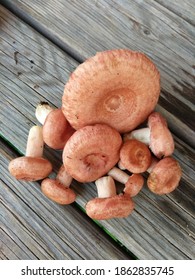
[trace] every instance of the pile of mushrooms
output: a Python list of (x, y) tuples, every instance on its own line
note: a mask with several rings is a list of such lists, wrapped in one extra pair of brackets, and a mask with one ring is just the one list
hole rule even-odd
[[(95, 182), (97, 189), (98, 196), (86, 203), (86, 214), (92, 218), (100, 220), (123, 217), (127, 217), (133, 210), (135, 206), (132, 198), (138, 194), (144, 185), (144, 178), (142, 173), (148, 174), (147, 183), (149, 190), (156, 194), (161, 195), (170, 193), (178, 186), (181, 178), (181, 169), (179, 164), (172, 156), (174, 149), (174, 140), (168, 128), (165, 118), (159, 113), (154, 111), (159, 98), (160, 90), (160, 75), (155, 65), (147, 56), (142, 53), (124, 49), (119, 49), (100, 52), (79, 65), (71, 75), (65, 86), (61, 108), (53, 109), (44, 101), (37, 106), (35, 114), (41, 125), (37, 125), (30, 129), (27, 143), (26, 156), (11, 160), (9, 167), (9, 171), (16, 179), (33, 181), (42, 180), (41, 189), (44, 195), (59, 204), (69, 204), (75, 201), (77, 195), (70, 187), (73, 178), (79, 182)], [(62, 150), (62, 165), (55, 179), (48, 178), (52, 170), (52, 164), (47, 160), (42, 158), (44, 144), (53, 149)], [(117, 192), (115, 181), (122, 183), (124, 187), (122, 192)]]

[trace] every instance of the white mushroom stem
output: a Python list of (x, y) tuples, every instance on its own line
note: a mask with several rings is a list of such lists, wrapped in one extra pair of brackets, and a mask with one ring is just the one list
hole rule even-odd
[(42, 127), (38, 126), (33, 126), (29, 131), (28, 140), (27, 138), (26, 152), (26, 156), (33, 157), (42, 157), (43, 153), (44, 142), (43, 139)]
[(143, 143), (147, 145), (149, 145), (150, 141), (150, 130), (147, 126), (147, 128), (143, 128), (132, 131), (128, 133), (124, 134), (123, 140), (126, 141), (130, 139), (136, 139)]
[(157, 158), (153, 157), (152, 156), (152, 160), (151, 164), (147, 170), (148, 173), (151, 173), (153, 169), (159, 161)]
[(100, 178), (95, 181), (95, 184), (97, 188), (98, 197), (101, 198), (105, 198), (112, 197), (116, 195), (116, 188), (115, 183), (112, 177), (110, 176), (105, 176)]
[(38, 104), (36, 108), (35, 115), (38, 121), (43, 125), (48, 115), (53, 109), (47, 102), (42, 102)]
[(113, 167), (108, 173), (109, 177), (110, 176), (117, 181), (123, 184), (126, 184), (130, 177), (130, 176), (123, 171), (116, 167)]
[(71, 184), (73, 178), (70, 175), (65, 169), (63, 165), (62, 165), (60, 169), (57, 174), (56, 179), (62, 184), (67, 187), (69, 187)]
[(123, 165), (120, 159), (118, 162), (118, 167), (122, 170), (126, 170), (126, 169)]

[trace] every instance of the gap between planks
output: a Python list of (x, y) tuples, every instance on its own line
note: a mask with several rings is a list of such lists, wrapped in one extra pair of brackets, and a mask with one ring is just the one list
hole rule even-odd
[[(185, 227), (185, 221), (189, 221), (190, 227), (194, 228), (194, 221), (191, 222), (190, 213), (193, 209), (187, 201), (188, 204), (181, 205), (181, 201), (177, 201), (177, 197), (181, 199), (179, 190), (176, 191), (176, 200), (173, 195), (172, 203), (169, 197), (158, 198), (151, 195), (146, 189), (136, 200), (138, 207), (132, 217), (119, 221), (102, 222), (101, 224), (128, 247), (135, 254), (141, 258), (174, 258), (186, 258), (194, 255), (191, 246), (194, 240), (188, 236), (192, 229)], [(34, 74), (33, 79), (37, 78), (36, 73), (36, 69), (31, 69), (23, 58), (15, 65), (12, 57), (9, 57), (10, 49), (6, 49), (7, 56), (6, 63), (6, 67), (2, 69), (5, 76), (10, 79), (8, 84), (6, 79), (4, 79), (6, 94), (2, 101), (6, 103), (6, 98), (10, 98), (9, 108), (2, 107), (5, 118), (16, 103), (20, 104), (22, 98), (25, 105), (19, 111), (25, 110), (29, 111), (28, 125), (25, 118), (26, 112), (24, 113), (17, 112), (19, 134), (15, 136), (16, 129), (11, 118), (8, 124), (5, 120), (3, 128), (7, 139), (12, 139), (12, 143), (23, 152), (24, 150), (26, 137), (29, 125), (35, 122), (33, 103), (40, 98), (39, 90), (42, 94), (41, 87), (35, 91), (31, 73), (34, 70)], [(29, 56), (37, 54), (32, 51), (43, 54), (35, 60), (37, 67), (41, 66), (42, 58), (46, 63), (45, 72), (42, 67), (41, 73), (49, 80), (53, 78), (51, 65), (56, 65), (60, 64), (66, 67), (65, 72), (61, 70), (57, 74), (67, 77), (70, 73), (69, 64), (67, 56), (63, 59), (62, 53), (56, 50), (61, 60), (52, 61), (52, 56), (48, 54), (54, 50), (46, 40), (42, 40), (40, 46), (40, 39), (37, 34), (33, 36), (34, 32), (29, 28), (25, 29), (24, 25), (20, 24), (21, 32), (24, 28), (24, 37), (32, 36), (31, 45), (25, 38), (23, 47), (21, 44), (22, 39), (18, 37), (17, 44), (21, 51), (28, 50)], [(193, 161), (192, 152), (194, 151), (181, 141), (181, 149), (176, 149), (176, 154), (185, 169), (186, 177), (181, 185), (188, 187), (192, 195), (194, 192), (193, 179), (191, 171), (186, 165), (193, 166)], [(78, 188), (78, 184), (75, 183), (75, 190), (78, 190), (78, 203), (83, 207), (88, 199), (95, 196), (95, 192), (93, 184), (84, 186), (82, 188)], [(59, 91), (54, 88), (50, 89), (52, 94), (47, 96), (49, 101), (53, 100), (54, 104), (58, 103)], [(21, 67), (25, 74), (17, 77), (13, 74)], [(174, 240), (177, 234), (181, 235), (184, 240)], [(6, 125), (11, 126), (11, 136), (7, 130)], [(174, 213), (175, 209), (175, 202), (178, 206), (178, 214)], [(47, 52), (49, 61), (45, 60), (44, 56)], [(151, 209), (147, 209), (148, 204), (151, 200)], [(181, 211), (183, 206), (187, 210), (186, 213)], [(9, 41), (9, 34), (7, 34), (5, 39)], [(45, 89), (43, 92), (47, 92), (45, 85), (41, 86)], [(32, 94), (26, 96), (26, 90)], [(43, 53), (43, 45), (46, 52)], [(53, 152), (49, 157), (53, 158)], [(37, 98), (31, 100), (32, 96)], [(15, 94), (14, 101), (12, 95)], [(121, 232), (117, 232), (119, 227)], [(155, 232), (155, 237), (151, 234)], [(56, 79), (54, 79), (54, 84), (56, 83)], [(144, 243), (145, 248), (142, 248)], [(12, 48), (10, 44), (9, 48)]]
[[(150, 56), (158, 66), (161, 72), (162, 82), (162, 91), (158, 106), (159, 110), (165, 113), (170, 127), (175, 134), (193, 147), (195, 147), (195, 135), (193, 127), (194, 120), (193, 92), (195, 85), (193, 81), (194, 66), (193, 65), (193, 50), (194, 46), (192, 22), (184, 21), (181, 15), (180, 9), (181, 4), (178, 0), (178, 6), (174, 5), (174, 8), (163, 1), (153, 2), (153, 4), (146, 2), (141, 7), (139, 3), (132, 3), (133, 7), (125, 1), (122, 5), (113, 1), (98, 1), (94, 4), (87, 0), (81, 1), (79, 4), (75, 5), (74, 1), (54, 1), (40, 4), (36, 1), (29, 1), (28, 5), (21, 1), (14, 1), (4, 0), (3, 3), (8, 8), (59, 47), (73, 57), (80, 63), (95, 52), (106, 49), (126, 47), (143, 51)], [(191, 9), (187, 0), (185, 0), (186, 16), (191, 13)], [(174, 40), (169, 40), (166, 35), (174, 33)], [(124, 38), (124, 31), (129, 26), (131, 32), (126, 32)], [(52, 29), (48, 23), (48, 14), (49, 20), (52, 24)], [(80, 48), (84, 43), (84, 49)], [(102, 37), (104, 41), (104, 46), (102, 43)], [(161, 38), (161, 34), (166, 38)], [(179, 39), (181, 42), (176, 44)], [(69, 21), (70, 25), (66, 26)], [(109, 37), (111, 32), (112, 38)], [(119, 39), (123, 39), (121, 43)]]
[[(17, 156), (13, 151), (5, 142), (0, 140), (0, 152), (1, 174), (5, 175), (0, 177), (1, 189), (0, 193), (1, 197), (1, 246), (1, 253), (9, 259), (132, 259), (133, 256), (123, 246), (123, 248), (90, 219), (73, 204), (69, 206), (61, 206), (54, 203), (49, 200), (41, 193), (38, 182), (34, 183), (18, 181), (10, 177), (7, 167), (11, 158)], [(50, 213), (50, 217), (48, 220), (48, 213)]]

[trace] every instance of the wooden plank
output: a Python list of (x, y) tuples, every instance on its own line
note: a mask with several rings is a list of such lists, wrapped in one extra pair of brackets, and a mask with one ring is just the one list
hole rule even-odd
[[(1, 132), (2, 136), (15, 146), (21, 153), (25, 152), (25, 144), (29, 128), (36, 122), (34, 111), (37, 102), (41, 99), (47, 100), (56, 106), (60, 105), (61, 94), (63, 90), (64, 80), (60, 77), (66, 77), (71, 73), (72, 68), (69, 70), (70, 65), (76, 65), (75, 61), (17, 18), (4, 9), (1, 10), (2, 30), (2, 34), (1, 71), (2, 75), (1, 88), (0, 118)], [(194, 246), (195, 234), (194, 207), (195, 189), (194, 185), (195, 180), (194, 165), (195, 154), (194, 150), (187, 145), (175, 136), (176, 148), (174, 155), (179, 161), (182, 167), (183, 175), (180, 186), (176, 191), (169, 195), (160, 197), (154, 195), (145, 187), (141, 193), (135, 198), (136, 208), (132, 215), (125, 219), (116, 219), (98, 222), (108, 231), (134, 254), (139, 258), (144, 259), (194, 259), (195, 255)], [(88, 200), (96, 196), (96, 192), (94, 184), (80, 184), (74, 181), (72, 186), (77, 194), (77, 203), (83, 208)], [(53, 163), (55, 171), (61, 165), (61, 152), (52, 151), (46, 148), (46, 155)], [(33, 192), (35, 190), (36, 182), (29, 185), (24, 186)], [(47, 213), (47, 220), (50, 220), (51, 213), (46, 206)], [(18, 51), (17, 64), (14, 59), (14, 52)], [(40, 212), (38, 203), (34, 202), (36, 211)], [(7, 180), (12, 181), (13, 179), (8, 175)], [(20, 188), (16, 186), (20, 194)], [(26, 197), (28, 205), (29, 204), (28, 197)], [(39, 197), (39, 202), (43, 199)], [(31, 60), (35, 63), (32, 65)], [(45, 81), (49, 81), (49, 85)]]
[(164, 0), (154, 1), (131, 1), (105, 0), (94, 1), (88, 0), (74, 1), (70, 0), (46, 1), (31, 0), (27, 2), (22, 0), (4, 0), (3, 3), (47, 36), (62, 48), (72, 54), (81, 61), (94, 54), (98, 51), (115, 48), (128, 48), (141, 51), (147, 54), (156, 64), (160, 71), (162, 88), (161, 95), (158, 106), (158, 110), (165, 112), (170, 127), (175, 134), (186, 142), (195, 147), (195, 140), (194, 125), (195, 121), (194, 106), (195, 101), (194, 97), (195, 85), (194, 79), (195, 71), (195, 39), (194, 19), (195, 9), (190, 0), (180, 0), (175, 3), (168, 3)]
[(0, 163), (1, 167), (0, 184), (0, 195), (1, 199), (0, 210), (0, 219), (1, 227), (0, 242), (1, 254), (0, 258), (6, 259), (131, 259), (130, 255), (123, 251), (118, 244), (108, 237), (105, 233), (74, 205), (66, 207), (57, 205), (42, 195), (39, 183), (18, 182), (10, 176), (7, 167), (9, 162), (13, 156), (16, 157), (17, 155), (1, 141), (0, 144)]

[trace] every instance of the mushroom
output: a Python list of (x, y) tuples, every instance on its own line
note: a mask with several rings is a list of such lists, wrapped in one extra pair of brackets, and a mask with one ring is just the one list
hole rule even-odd
[(88, 59), (77, 67), (71, 75), (68, 82), (66, 83), (62, 100), (62, 110), (65, 116), (73, 128), (78, 129), (87, 125), (99, 123), (104, 123), (109, 125), (121, 133), (129, 131), (133, 129), (143, 122), (154, 109), (158, 101), (160, 90), (160, 76), (158, 70), (150, 59), (142, 53), (124, 49), (116, 49), (99, 52), (93, 57)]
[(66, 143), (70, 137), (75, 131), (70, 125), (63, 114), (61, 109), (54, 109), (47, 116), (43, 126), (43, 138), (45, 143), (50, 147), (54, 149), (63, 149)]
[(144, 184), (144, 179), (142, 175), (140, 174), (132, 174), (131, 176), (126, 173), (118, 168), (117, 167), (113, 167), (108, 173), (109, 177), (110, 176), (117, 181), (123, 184), (125, 184), (125, 187), (123, 191), (126, 194), (130, 195), (130, 197), (134, 197), (135, 196), (139, 193), (142, 188)]
[(150, 174), (147, 180), (148, 187), (152, 192), (160, 195), (167, 194), (175, 190), (178, 185), (182, 175), (181, 168), (179, 164), (174, 158), (170, 157), (167, 157), (162, 159), (157, 162), (153, 161), (152, 166), (149, 170)]
[(41, 190), (45, 196), (59, 204), (66, 205), (66, 204), (70, 204), (74, 202), (76, 198), (76, 195), (73, 190), (69, 188), (70, 185), (72, 181), (72, 177), (68, 174), (64, 168), (64, 166), (62, 165), (56, 177), (56, 179), (52, 179), (48, 178), (44, 179), (41, 184)]
[(63, 152), (62, 156), (64, 165), (67, 172), (75, 179), (80, 182), (89, 182), (94, 181), (99, 178), (105, 174), (118, 162), (119, 158), (119, 153), (122, 142), (122, 139), (119, 133), (114, 129), (105, 124), (95, 124), (97, 125), (86, 126), (78, 130), (70, 137), (65, 146)]
[(39, 103), (36, 109), (35, 114), (37, 119), (43, 126), (43, 139), (46, 144), (51, 148), (56, 149), (63, 149), (67, 141), (70, 137), (75, 131), (71, 126), (67, 120), (62, 112), (61, 108), (55, 109), (50, 106), (47, 102), (42, 102), (40, 103)]
[(144, 143), (149, 146), (154, 155), (158, 158), (160, 158), (172, 155), (172, 154), (174, 150), (174, 141), (170, 131), (167, 126), (167, 124), (166, 120), (162, 117), (160, 113), (156, 112), (154, 112), (149, 115), (148, 120), (148, 126), (147, 128), (143, 128), (132, 131), (131, 132), (124, 135), (124, 141), (131, 139), (136, 139)]
[(114, 180), (109, 176), (105, 176), (95, 181), (95, 183), (98, 189), (98, 194), (102, 195), (89, 201), (86, 205), (86, 211), (87, 215), (93, 219), (100, 220), (102, 220), (114, 218), (121, 218), (126, 217), (133, 211), (134, 207), (134, 203), (130, 196), (125, 194), (121, 194), (117, 195), (116, 193)]
[(26, 156), (23, 156), (12, 160), (9, 164), (9, 165), (8, 169), (12, 176), (19, 180), (35, 181), (40, 180), (46, 177), (50, 174), (52, 170), (52, 166), (50, 162), (42, 157), (43, 151), (44, 142), (43, 141), (42, 131), (42, 127), (37, 126), (33, 126), (30, 130), (29, 132), (26, 149)]
[(143, 143), (135, 139), (133, 139), (126, 141), (122, 146), (120, 152), (120, 156), (119, 167), (121, 164), (124, 168), (133, 173), (140, 173), (145, 172), (148, 168), (150, 166), (152, 157), (149, 148)]

